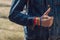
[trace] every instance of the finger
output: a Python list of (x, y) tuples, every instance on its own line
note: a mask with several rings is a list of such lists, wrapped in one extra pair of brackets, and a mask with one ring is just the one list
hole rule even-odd
[(51, 8), (49, 4), (48, 7), (49, 8)]
[(52, 8), (48, 8), (48, 10), (42, 15), (48, 15), (51, 9)]

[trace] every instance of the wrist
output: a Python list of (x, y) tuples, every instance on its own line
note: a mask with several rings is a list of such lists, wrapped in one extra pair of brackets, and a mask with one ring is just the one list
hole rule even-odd
[(36, 25), (40, 26), (40, 17), (35, 17), (33, 21), (34, 21), (34, 25), (36, 26)]

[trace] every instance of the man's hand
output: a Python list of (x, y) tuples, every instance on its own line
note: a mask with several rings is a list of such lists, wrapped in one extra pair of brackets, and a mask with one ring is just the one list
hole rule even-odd
[(41, 16), (41, 26), (46, 27), (51, 27), (53, 23), (53, 17), (48, 16), (48, 15), (50, 12), (51, 8), (47, 8), (49, 9)]
[[(33, 28), (37, 25), (38, 26), (42, 25), (40, 26), (47, 27), (51, 27), (53, 23), (53, 17), (48, 16), (49, 12), (50, 12), (51, 8), (47, 8), (49, 9), (40, 17), (29, 17), (28, 20), (28, 27), (32, 29), (35, 29)], [(40, 25), (40, 23), (41, 23), (41, 24)]]

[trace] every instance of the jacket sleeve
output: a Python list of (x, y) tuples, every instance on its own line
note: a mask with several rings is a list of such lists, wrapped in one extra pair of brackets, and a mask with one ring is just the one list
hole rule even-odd
[(28, 19), (29, 15), (22, 14), (21, 11), (22, 11), (24, 7), (27, 2), (27, 0), (16, 0), (14, 1), (13, 2), (13, 6), (12, 4), (9, 16), (9, 20), (16, 23), (24, 26), (27, 25), (27, 17)]

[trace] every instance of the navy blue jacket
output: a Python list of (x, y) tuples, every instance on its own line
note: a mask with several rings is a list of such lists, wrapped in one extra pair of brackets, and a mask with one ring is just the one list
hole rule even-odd
[[(56, 29), (57, 31), (58, 29), (58, 34), (60, 34), (59, 29), (60, 31), (60, 0), (29, 0), (28, 13), (28, 15), (22, 14), (21, 12), (23, 9), (26, 4), (27, 6), (27, 0), (15, 0), (12, 5), (11, 8), (9, 18), (11, 21), (21, 25), (27, 26), (27, 18), (29, 17), (33, 17), (38, 16), (38, 17), (42, 16), (44, 12), (48, 9), (48, 5), (50, 5), (51, 9), (51, 13), (50, 11), (49, 16), (53, 16), (54, 18), (54, 24), (52, 26), (51, 31), (52, 29), (51, 34), (56, 35), (57, 33)], [(55, 34), (53, 34), (54, 31)]]

